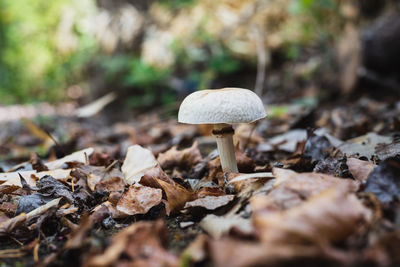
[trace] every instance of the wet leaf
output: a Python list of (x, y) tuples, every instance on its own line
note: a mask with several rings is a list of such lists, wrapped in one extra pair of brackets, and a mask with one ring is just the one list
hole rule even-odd
[(396, 200), (400, 200), (400, 162), (399, 158), (389, 158), (384, 161), (375, 168), (370, 174), (367, 181), (365, 188), (365, 192), (370, 192), (376, 195), (379, 200), (382, 204), (387, 205)]
[(56, 198), (61, 197), (65, 198), (68, 202), (72, 203), (74, 200), (74, 198), (70, 189), (65, 185), (54, 178), (50, 176), (45, 176), (38, 181), (37, 181), (36, 185), (38, 188), (38, 192), (45, 196), (50, 197)]
[(312, 136), (307, 139), (305, 146), (305, 150), (304, 154), (307, 156), (311, 157), (312, 161), (313, 162), (325, 159), (329, 154), (329, 149), (331, 145), (330, 141), (325, 136), (321, 136), (313, 134), (312, 135)]
[(17, 215), (23, 213), (27, 213), (49, 202), (54, 199), (53, 197), (49, 196), (45, 196), (41, 194), (37, 193), (34, 193), (29, 195), (23, 196), (21, 197), (18, 203), (18, 206), (15, 214)]

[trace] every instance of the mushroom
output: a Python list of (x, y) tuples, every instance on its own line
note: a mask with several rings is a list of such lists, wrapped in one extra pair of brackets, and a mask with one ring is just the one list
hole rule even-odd
[(182, 123), (193, 124), (213, 124), (213, 134), (216, 138), (217, 146), (223, 172), (238, 172), (237, 164), (235, 156), (235, 151), (232, 137), (234, 132), (231, 124), (242, 123), (249, 123), (264, 118), (266, 114), (262, 101), (255, 93), (247, 89), (235, 88), (222, 88), (224, 89), (204, 90), (197, 91), (187, 96), (180, 105), (178, 116), (178, 121)]

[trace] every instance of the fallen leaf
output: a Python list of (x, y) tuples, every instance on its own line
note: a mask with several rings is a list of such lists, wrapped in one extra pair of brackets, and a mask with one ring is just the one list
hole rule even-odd
[[(321, 266), (321, 258), (327, 258), (327, 257), (320, 248), (300, 244), (298, 245), (286, 244), (284, 245), (268, 243), (266, 244), (247, 241), (243, 241), (230, 238), (224, 238), (220, 239), (208, 240), (207, 245), (213, 267), (214, 266), (244, 267), (251, 266), (300, 266), (298, 262), (305, 263), (304, 266)], [(329, 263), (335, 262), (331, 257)], [(310, 262), (315, 264), (306, 265)]]
[(139, 145), (135, 145), (128, 148), (126, 157), (121, 168), (123, 174), (125, 179), (128, 184), (138, 183), (146, 171), (151, 169), (157, 165), (158, 163), (151, 151), (142, 147)]
[(206, 234), (199, 234), (195, 239), (194, 241), (189, 244), (187, 248), (183, 251), (181, 258), (185, 261), (189, 261), (192, 263), (197, 263), (203, 261), (207, 256), (206, 250), (207, 242), (209, 238)]
[(387, 205), (396, 200), (400, 199), (400, 160), (397, 158), (389, 158), (384, 161), (375, 168), (370, 174), (367, 181), (365, 188), (365, 192), (370, 192), (374, 194), (379, 200), (382, 204)]
[(268, 243), (275, 244), (291, 244), (296, 243), (300, 244), (305, 241), (311, 242), (317, 244), (324, 244), (328, 242), (332, 242), (341, 241), (359, 230), (361, 225), (369, 221), (371, 213), (367, 208), (363, 206), (356, 196), (348, 192), (347, 188), (332, 188), (312, 197), (308, 200), (297, 206), (280, 212), (273, 212), (265, 211), (258, 202), (257, 207), (252, 206), (253, 210), (252, 218), (255, 228), (259, 231), (261, 240)]
[(345, 188), (349, 192), (356, 192), (359, 187), (359, 182), (349, 179), (337, 178), (329, 175), (317, 173), (298, 173), (291, 170), (284, 169), (278, 168), (273, 168), (273, 173), (276, 178), (274, 186), (276, 187), (280, 186), (284, 186), (289, 189), (298, 191), (303, 193), (306, 197), (309, 196), (315, 195), (332, 187), (341, 187)]
[(202, 157), (198, 148), (198, 143), (195, 141), (191, 147), (180, 151), (178, 151), (176, 146), (174, 146), (170, 149), (164, 153), (160, 153), (157, 158), (157, 160), (163, 169), (171, 169), (174, 167), (180, 167), (184, 169), (188, 169), (202, 161)]
[(250, 172), (254, 170), (255, 164), (252, 158), (248, 157), (246, 154), (239, 150), (237, 151), (235, 151), (235, 155), (239, 172)]
[(61, 199), (62, 198), (58, 198), (52, 200), (41, 206), (40, 206), (33, 210), (28, 213), (24, 212), (14, 217), (2, 222), (0, 222), (0, 236), (8, 235), (10, 233), (18, 226), (44, 213), (48, 210), (58, 205)]
[(166, 194), (167, 202), (168, 200), (169, 209), (171, 212), (175, 212), (180, 210), (180, 209), (184, 207), (185, 203), (194, 199), (194, 193), (188, 190), (182, 186), (176, 183), (172, 184), (166, 182), (160, 179), (156, 179), (158, 183)]
[(44, 205), (54, 199), (54, 198), (37, 193), (33, 193), (33, 194), (22, 196), (21, 197), (18, 203), (18, 206), (16, 211), (16, 215), (23, 213), (27, 213), (43, 205)]
[(61, 181), (65, 181), (70, 178), (71, 170), (57, 169), (58, 170), (46, 171), (42, 172), (30, 171), (26, 171), (6, 173), (0, 173), (0, 192), (10, 193), (22, 187), (20, 178), (20, 174), (22, 176), (29, 186), (36, 187), (36, 181), (46, 176), (51, 176)]
[(312, 136), (308, 138), (305, 144), (305, 148), (304, 155), (307, 156), (311, 157), (312, 161), (312, 162), (319, 161), (320, 161), (326, 158), (329, 154), (329, 150), (332, 146), (330, 142), (327, 137), (318, 135), (312, 134)]
[(204, 208), (208, 210), (214, 210), (218, 208), (222, 207), (230, 203), (235, 197), (234, 195), (224, 195), (222, 196), (206, 196), (202, 198), (198, 198), (198, 199), (191, 201), (185, 203), (184, 209), (192, 208), (195, 207), (199, 207)]
[(131, 185), (128, 190), (128, 191), (123, 194), (116, 207), (118, 211), (122, 212), (129, 215), (145, 214), (153, 207), (157, 205), (161, 202), (162, 196), (162, 189), (153, 188), (145, 186), (141, 186)]
[(73, 153), (62, 158), (52, 161), (45, 163), (45, 164), (49, 170), (61, 169), (64, 164), (68, 162), (75, 162), (84, 163), (82, 164), (88, 163), (89, 156), (93, 153), (94, 149), (92, 148), (87, 148)]
[(110, 170), (108, 170), (104, 167), (100, 167), (87, 165), (78, 168), (76, 169), (82, 171), (86, 176), (87, 184), (89, 187), (91, 191), (95, 191), (97, 184), (101, 183), (101, 182), (114, 177), (121, 178), (118, 180), (125, 180), (123, 175), (118, 169), (114, 168)]
[(45, 196), (50, 197), (56, 198), (61, 197), (65, 198), (71, 204), (74, 200), (74, 198), (70, 189), (65, 185), (59, 181), (52, 177), (47, 175), (43, 177), (35, 183), (38, 189), (38, 192)]
[(140, 184), (147, 186), (154, 187), (159, 187), (159, 184), (158, 184), (156, 179), (159, 179), (171, 184), (172, 184), (176, 183), (160, 168), (160, 166), (156, 166), (156, 167), (146, 171), (140, 181)]
[[(85, 262), (84, 266), (88, 267), (113, 266), (115, 265), (130, 264), (134, 266), (178, 266), (178, 260), (176, 256), (168, 252), (164, 247), (167, 237), (167, 231), (164, 225), (161, 221), (156, 221), (155, 223), (147, 222), (141, 222), (135, 223), (124, 229), (112, 237), (111, 244), (104, 252), (98, 255), (94, 255)], [(121, 256), (125, 254), (125, 258)]]
[(346, 163), (354, 179), (358, 181), (366, 181), (371, 172), (373, 171), (376, 166), (376, 165), (367, 161), (363, 161), (355, 158), (348, 158)]
[(229, 232), (234, 227), (244, 233), (251, 234), (254, 230), (250, 219), (246, 219), (236, 214), (230, 214), (223, 216), (217, 216), (213, 214), (210, 214), (204, 217), (200, 223), (200, 227), (213, 237), (218, 239)]
[(94, 186), (96, 191), (117, 192), (123, 192), (126, 185), (126, 183), (124, 179), (118, 176), (109, 176), (111, 177), (104, 178)]
[(379, 159), (381, 159), (379, 154), (376, 153), (376, 148), (380, 145), (388, 144), (392, 143), (392, 137), (384, 136), (379, 135), (375, 133), (368, 133), (367, 135), (359, 136), (359, 137), (348, 140), (337, 148), (340, 150), (340, 151), (348, 156), (364, 157), (370, 160), (375, 156)]

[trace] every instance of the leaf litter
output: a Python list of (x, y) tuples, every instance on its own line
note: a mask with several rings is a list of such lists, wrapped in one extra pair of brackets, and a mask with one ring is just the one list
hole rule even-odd
[[(355, 132), (358, 126), (350, 123), (341, 109), (325, 107), (314, 124), (319, 129), (307, 130), (308, 125), (301, 125), (301, 113), (286, 122), (277, 117), (256, 126), (238, 126), (236, 138), (239, 142), (236, 153), (240, 173), (223, 173), (214, 147), (210, 148), (207, 132), (201, 127), (179, 125), (174, 121), (164, 121), (156, 115), (153, 123), (148, 123), (145, 117), (134, 122), (105, 125), (103, 129), (87, 120), (85, 126), (71, 118), (58, 119), (72, 141), (59, 145), (71, 153), (38, 155), (22, 151), (14, 161), (7, 160), (0, 175), (0, 260), (10, 265), (20, 260), (45, 266), (64, 266), (68, 263), (85, 266), (273, 266), (301, 265), (394, 266), (399, 264), (400, 235), (399, 136), (385, 128), (376, 132), (365, 124), (366, 130)], [(272, 129), (264, 126), (269, 123), (283, 127)], [(355, 102), (354, 107), (362, 106), (364, 102)], [(386, 122), (387, 118), (382, 114), (381, 121)], [(1, 142), (7, 149), (9, 144)]]

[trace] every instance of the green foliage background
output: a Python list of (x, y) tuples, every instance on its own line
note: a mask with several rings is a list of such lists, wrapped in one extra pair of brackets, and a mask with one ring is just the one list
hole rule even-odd
[[(138, 51), (122, 50), (112, 54), (103, 52), (94, 36), (85, 32), (84, 28), (78, 24), (73, 28), (77, 41), (76, 49), (67, 53), (61, 53), (56, 46), (56, 35), (62, 15), (66, 6), (71, 7), (77, 12), (76, 16), (85, 16), (97, 10), (95, 0), (0, 0), (0, 104), (23, 103), (45, 101), (57, 101), (66, 99), (66, 88), (74, 84), (84, 82), (92, 75), (103, 75), (105, 87), (118, 90), (123, 89), (132, 91), (135, 96), (126, 98), (126, 104), (131, 107), (146, 106), (153, 105), (159, 97), (159, 88), (163, 87), (160, 104), (171, 103), (175, 98), (173, 91), (166, 81), (179, 70), (187, 83), (194, 83), (196, 89), (208, 88), (215, 79), (222, 75), (229, 75), (250, 64), (256, 65), (254, 59), (234, 56), (222, 43), (200, 28), (196, 36), (196, 42), (202, 44), (201, 56), (197, 57), (187, 54), (184, 42), (175, 39), (171, 48), (176, 56), (174, 65), (165, 69), (153, 67), (142, 62)], [(296, 60), (301, 52), (301, 46), (316, 40), (321, 43), (330, 42), (334, 35), (331, 30), (332, 24), (330, 20), (332, 14), (338, 15), (338, 6), (334, 0), (292, 0), (286, 9), (295, 19), (281, 31), (288, 31), (289, 36), (294, 30), (301, 37), (291, 41), (289, 37), (281, 50), (288, 60)], [(197, 0), (176, 0), (172, 1), (160, 0), (159, 2), (174, 12), (197, 3)], [(92, 66), (100, 68), (100, 72), (91, 73), (86, 70)]]
[[(79, 78), (80, 72), (95, 51), (96, 45), (93, 39), (80, 33), (80, 29), (76, 29), (78, 40), (78, 50), (69, 54), (62, 54), (57, 51), (55, 44), (55, 35), (65, 4), (70, 4), (75, 1), (61, 0), (54, 1), (40, 0), (1, 0), (0, 5), (0, 103), (7, 103), (38, 101), (55, 101), (63, 98), (66, 86), (74, 80)], [(83, 13), (86, 9), (80, 9)]]

